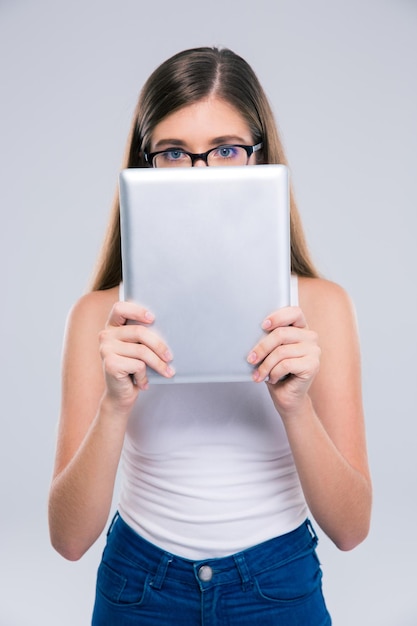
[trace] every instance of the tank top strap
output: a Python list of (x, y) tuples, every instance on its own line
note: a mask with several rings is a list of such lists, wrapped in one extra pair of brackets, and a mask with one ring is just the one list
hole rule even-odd
[(290, 281), (290, 302), (292, 306), (298, 306), (299, 302), (298, 291), (298, 275), (296, 274), (291, 274)]

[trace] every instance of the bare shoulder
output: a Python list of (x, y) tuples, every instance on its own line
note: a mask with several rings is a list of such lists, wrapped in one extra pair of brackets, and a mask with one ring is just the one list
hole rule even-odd
[(67, 464), (74, 455), (95, 415), (99, 401), (104, 389), (104, 380), (99, 349), (99, 333), (105, 326), (111, 310), (115, 302), (119, 299), (118, 288), (92, 292), (81, 297), (73, 306), (68, 316), (63, 349), (62, 378), (62, 397), (57, 454), (54, 474), (59, 473)]
[(350, 299), (345, 289), (337, 283), (321, 278), (315, 278), (299, 277), (298, 281), (299, 285), (299, 291), (300, 303), (308, 306), (319, 307), (326, 303), (348, 305), (350, 301)]
[(99, 329), (103, 328), (108, 318), (113, 305), (119, 300), (119, 291), (117, 287), (111, 289), (91, 292), (84, 295), (76, 302), (69, 313), (68, 322), (68, 326), (85, 327), (95, 327)]
[(67, 321), (64, 342), (64, 361), (63, 366), (64, 377), (68, 370), (73, 377), (72, 367), (75, 371), (83, 366), (84, 372), (88, 369), (91, 373), (95, 370), (100, 372), (101, 379), (101, 367), (99, 353), (99, 334), (105, 327), (112, 308), (119, 298), (118, 287), (107, 290), (90, 292), (82, 296), (73, 306), (69, 313)]
[(353, 305), (350, 297), (344, 288), (334, 282), (320, 278), (313, 278), (299, 277), (299, 302), (308, 322), (309, 326), (318, 330), (324, 326), (328, 330), (335, 325), (352, 324), (355, 319), (355, 314)]
[(78, 370), (82, 368), (84, 380), (87, 369), (92, 377), (95, 371), (98, 379), (102, 379), (99, 351), (99, 332), (105, 328), (112, 307), (119, 299), (118, 287), (107, 290), (91, 292), (83, 296), (75, 303), (70, 312), (67, 321), (64, 345), (64, 361), (63, 366), (64, 379), (68, 371), (72, 380)]

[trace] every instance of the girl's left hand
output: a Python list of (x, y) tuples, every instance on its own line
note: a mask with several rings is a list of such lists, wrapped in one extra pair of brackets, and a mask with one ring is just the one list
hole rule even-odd
[(270, 315), (263, 321), (262, 328), (267, 334), (253, 349), (247, 359), (250, 364), (257, 366), (253, 373), (253, 380), (258, 383), (267, 382), (274, 404), (282, 417), (295, 415), (305, 400), (311, 384), (319, 369), (320, 359), (320, 350), (317, 333), (308, 328), (303, 312), (299, 307), (283, 307)]

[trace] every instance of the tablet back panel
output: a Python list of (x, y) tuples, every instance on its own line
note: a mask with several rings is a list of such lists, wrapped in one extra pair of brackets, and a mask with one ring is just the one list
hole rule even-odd
[(201, 167), (169, 169), (128, 169), (121, 172), (120, 185), (123, 283), (125, 300), (137, 302), (149, 308), (155, 315), (154, 329), (164, 338), (173, 353), (176, 376), (169, 380), (149, 370), (149, 380), (155, 383), (250, 381), (252, 368), (246, 360), (250, 350), (262, 336), (261, 324), (265, 316), (278, 308), (290, 304), (290, 258), (288, 170), (283, 165), (259, 165), (239, 167)]

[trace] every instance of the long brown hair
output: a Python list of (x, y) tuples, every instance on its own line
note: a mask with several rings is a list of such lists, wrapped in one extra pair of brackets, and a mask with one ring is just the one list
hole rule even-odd
[[(166, 61), (153, 72), (143, 87), (137, 104), (122, 166), (123, 168), (148, 167), (142, 154), (149, 149), (153, 130), (165, 117), (183, 107), (197, 102), (210, 96), (215, 96), (234, 106), (245, 119), (252, 134), (254, 143), (263, 142), (261, 161), (265, 163), (287, 164), (286, 159), (270, 105), (257, 77), (246, 61), (229, 49), (203, 47), (180, 52)], [(119, 198), (116, 193), (104, 243), (98, 261), (92, 283), (92, 290), (101, 290), (117, 286), (122, 281)], [(291, 236), (291, 270), (301, 276), (314, 277), (318, 275), (310, 257), (292, 188), (290, 194)]]

